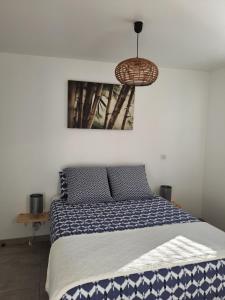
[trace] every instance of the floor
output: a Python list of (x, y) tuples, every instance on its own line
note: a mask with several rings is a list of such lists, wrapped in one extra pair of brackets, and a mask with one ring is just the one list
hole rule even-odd
[(34, 242), (33, 246), (29, 248), (28, 244), (16, 245), (8, 245), (4, 247), (0, 247), (0, 300), (48, 300), (47, 292), (46, 294), (45, 289), (45, 284), (47, 267), (48, 257), (50, 247), (50, 243), (46, 241), (40, 242)]

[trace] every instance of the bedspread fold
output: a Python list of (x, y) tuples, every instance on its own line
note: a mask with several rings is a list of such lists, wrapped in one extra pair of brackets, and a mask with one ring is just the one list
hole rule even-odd
[(59, 300), (70, 289), (76, 286), (108, 278), (113, 278), (124, 275), (177, 266), (223, 258), (225, 257), (225, 236), (223, 232), (206, 223), (200, 222), (192, 223), (174, 224), (121, 231), (76, 235), (60, 238), (52, 245), (50, 253), (46, 285), (46, 289), (49, 294), (50, 300)]

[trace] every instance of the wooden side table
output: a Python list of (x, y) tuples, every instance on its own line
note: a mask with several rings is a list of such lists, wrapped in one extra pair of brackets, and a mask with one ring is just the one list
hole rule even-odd
[(178, 208), (182, 208), (182, 206), (175, 201), (173, 199), (171, 202), (174, 206)]
[(40, 227), (43, 224), (49, 221), (49, 213), (47, 212), (43, 212), (43, 213), (38, 215), (34, 215), (29, 213), (21, 213), (17, 215), (17, 217), (16, 222), (25, 225), (32, 224), (33, 233), (32, 235), (32, 239), (29, 239), (28, 243), (30, 247), (31, 246), (34, 239), (35, 231), (37, 231)]

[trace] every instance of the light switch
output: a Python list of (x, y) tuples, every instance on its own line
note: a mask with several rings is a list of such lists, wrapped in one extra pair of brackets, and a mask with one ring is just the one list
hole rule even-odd
[(161, 154), (160, 156), (161, 160), (166, 160), (167, 159), (167, 155), (165, 154)]

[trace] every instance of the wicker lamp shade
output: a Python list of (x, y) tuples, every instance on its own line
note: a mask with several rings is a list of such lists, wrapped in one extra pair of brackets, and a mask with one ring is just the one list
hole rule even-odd
[(139, 33), (141, 33), (143, 25), (143, 21), (138, 21), (134, 22), (134, 30), (137, 35), (137, 56), (134, 58), (130, 58), (123, 61), (118, 64), (115, 70), (115, 75), (118, 81), (123, 84), (125, 85), (140, 86), (146, 86), (150, 85), (155, 82), (158, 76), (158, 68), (154, 63), (149, 60), (143, 58), (139, 58), (138, 53), (139, 48), (138, 50)]
[(115, 70), (115, 75), (118, 81), (123, 84), (127, 85), (140, 86), (146, 86), (150, 85), (155, 82), (158, 76), (158, 67), (152, 62), (146, 59), (137, 57), (135, 58), (126, 59), (118, 64)]

